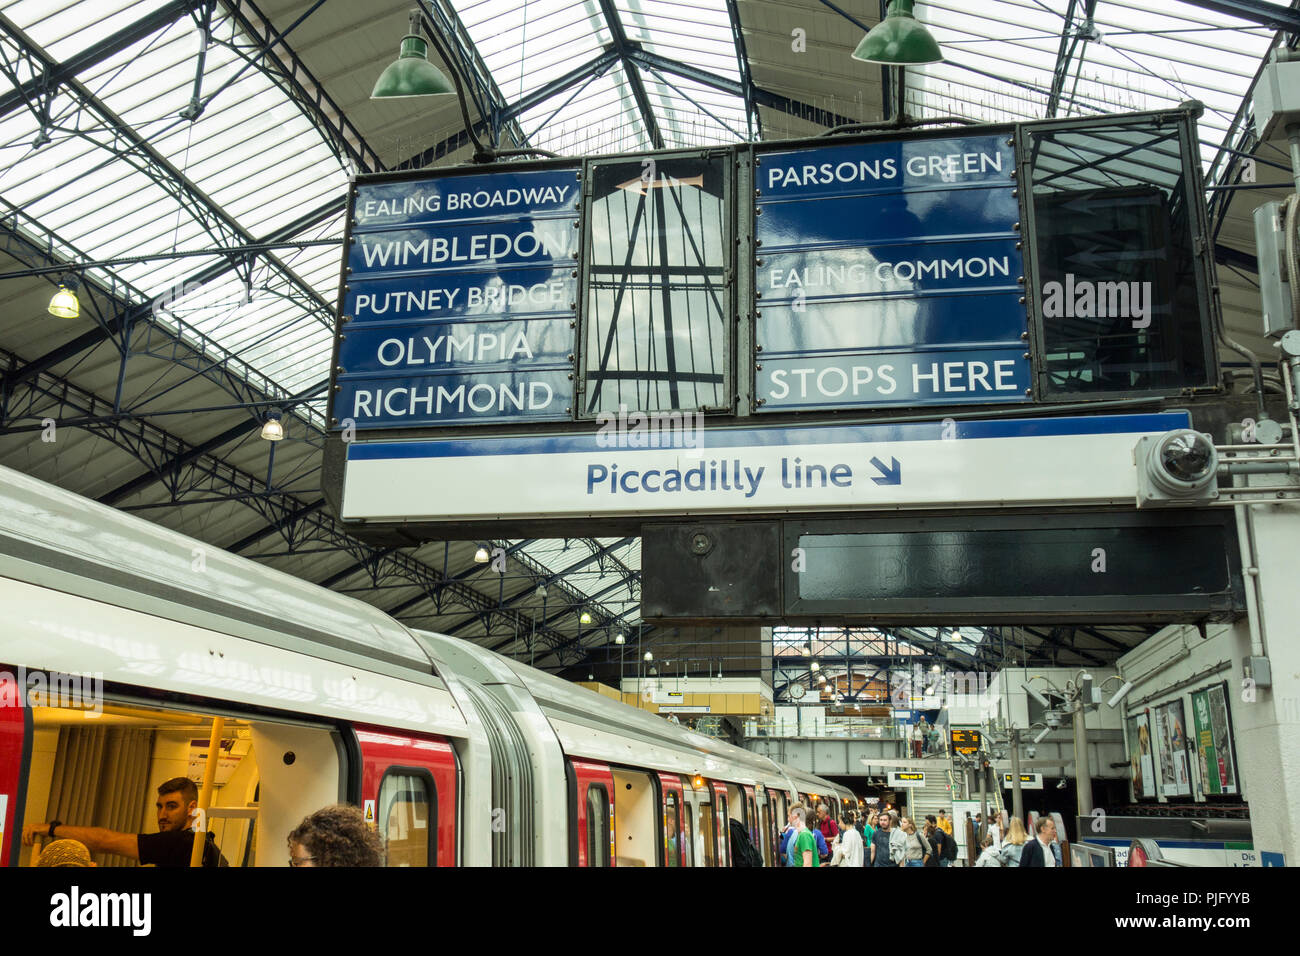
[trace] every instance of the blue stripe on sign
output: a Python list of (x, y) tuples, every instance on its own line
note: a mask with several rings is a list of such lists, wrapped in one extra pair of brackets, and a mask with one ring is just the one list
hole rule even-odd
[[(512, 436), (431, 441), (377, 442), (349, 443), (348, 461), (515, 455), (594, 453), (616, 450), (599, 446), (597, 432), (581, 434), (534, 436)], [(942, 440), (945, 426), (944, 421), (864, 425), (710, 429), (703, 433), (702, 448), (769, 446), (782, 447), (806, 444), (858, 444)], [(956, 439), (1014, 438), (1137, 433), (1157, 433), (1190, 426), (1190, 415), (1185, 411), (1147, 414), (954, 422)]]
[[(1209, 840), (1203, 841), (1169, 840), (1163, 838), (1153, 837), (1157, 844), (1163, 849), (1222, 850), (1226, 850), (1226, 843), (1222, 841)], [(1134, 838), (1123, 839), (1095, 838), (1090, 835), (1084, 842), (1113, 847), (1128, 848)]]

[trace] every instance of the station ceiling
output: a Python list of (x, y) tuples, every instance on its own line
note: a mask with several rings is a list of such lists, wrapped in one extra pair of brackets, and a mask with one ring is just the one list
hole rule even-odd
[[(354, 541), (333, 524), (319, 492), (320, 453), (346, 186), (354, 173), (459, 164), (471, 155), (456, 99), (372, 101), (369, 90), (396, 52), (413, 1), (356, 3), (317, 0), (0, 0), (0, 389), (0, 462), (381, 607), (412, 625), (453, 634), (573, 674), (606, 653), (617, 631), (638, 628), (640, 542), (629, 538), (481, 542), (506, 553), (506, 574), (474, 560), (479, 542), (433, 542), (412, 551), (381, 550)], [(946, 49), (944, 63), (892, 73), (849, 56), (884, 4), (819, 0), (421, 0), (468, 80), (470, 121), (503, 145), (582, 155), (810, 136), (842, 123), (874, 123), (896, 116), (900, 99), (909, 115), (999, 121), (1163, 108), (1199, 99), (1201, 150), (1227, 324), (1234, 337), (1271, 362), (1273, 351), (1261, 335), (1251, 213), (1260, 202), (1283, 196), (1291, 174), (1284, 144), (1258, 141), (1250, 127), (1250, 93), (1262, 61), (1279, 42), (1295, 46), (1300, 25), (1296, 7), (1250, 0), (1115, 2), (1104, 0), (989, 0), (978, 5), (918, 2), (915, 9)], [(82, 319), (58, 320), (44, 309), (67, 266), (82, 277)], [(1094, 637), (1072, 633), (1085, 651), (1111, 659), (1146, 633), (1123, 628)], [(284, 410), (289, 439), (273, 445), (259, 438), (260, 418), (271, 408)], [(1036, 639), (1045, 657), (1064, 650), (1061, 634)]]

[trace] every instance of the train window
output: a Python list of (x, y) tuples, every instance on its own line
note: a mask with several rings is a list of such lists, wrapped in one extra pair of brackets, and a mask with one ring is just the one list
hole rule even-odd
[(718, 836), (719, 850), (718, 854), (719, 866), (730, 866), (728, 821), (727, 796), (718, 794)]
[(668, 791), (664, 799), (665, 853), (668, 867), (678, 867), (680, 862), (679, 849), (679, 809), (676, 794)]
[(699, 807), (699, 825), (698, 830), (699, 838), (704, 850), (704, 867), (716, 867), (716, 835), (712, 805), (704, 804)]
[(379, 819), (387, 848), (387, 867), (426, 867), (436, 860), (433, 838), (436, 831), (436, 792), (427, 773), (390, 769), (383, 777), (379, 791)]
[(587, 789), (586, 823), (586, 858), (588, 867), (608, 867), (610, 842), (609, 831), (609, 798), (603, 786), (592, 784)]
[(681, 817), (683, 847), (685, 851), (683, 856), (684, 866), (692, 868), (695, 864), (695, 849), (693, 839), (692, 817), (693, 809), (687, 802), (683, 807)]

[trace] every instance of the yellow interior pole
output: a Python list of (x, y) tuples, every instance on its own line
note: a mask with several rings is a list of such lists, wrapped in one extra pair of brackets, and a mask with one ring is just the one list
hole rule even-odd
[(195, 830), (190, 862), (190, 867), (198, 867), (202, 865), (203, 852), (207, 837), (207, 812), (209, 808), (216, 774), (224, 724), (224, 718), (217, 716), (213, 718), (208, 751), (198, 803), (203, 830)]

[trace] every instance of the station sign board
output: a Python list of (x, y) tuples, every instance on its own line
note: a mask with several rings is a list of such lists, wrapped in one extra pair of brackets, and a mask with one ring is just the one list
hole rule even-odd
[(951, 745), (954, 753), (969, 756), (978, 752), (982, 745), (982, 734), (977, 730), (965, 728), (952, 728), (951, 733)]
[(572, 417), (574, 344), (576, 339), (578, 183), (576, 167), (437, 176), (357, 185), (352, 200), (334, 394), (334, 419), (351, 421), (357, 430), (434, 425), (565, 420)]
[(420, 441), (360, 442), (350, 444), (342, 510), (344, 519), (388, 520), (489, 519), (550, 515), (584, 516), (778, 512), (966, 505), (1132, 503), (1136, 482), (1132, 451), (1138, 437), (1188, 426), (1186, 411), (1154, 414), (1031, 419), (920, 423), (703, 430), (695, 447), (613, 448), (602, 446), (600, 434), (530, 435)]
[[(1020, 773), (1020, 783), (1021, 789), (1026, 789), (1039, 790), (1043, 789), (1043, 779), (1041, 774), (1037, 773)], [(1014, 783), (1014, 775), (1011, 773), (1002, 773), (1004, 788), (1012, 788)]]
[(888, 785), (893, 788), (902, 788), (923, 787), (925, 783), (925, 772), (919, 771), (891, 771), (888, 775)]
[(759, 154), (756, 171), (756, 340), (760, 354), (756, 386), (761, 411), (1022, 402), (1028, 400), (1031, 377), (1013, 140), (1004, 134), (821, 145)]

